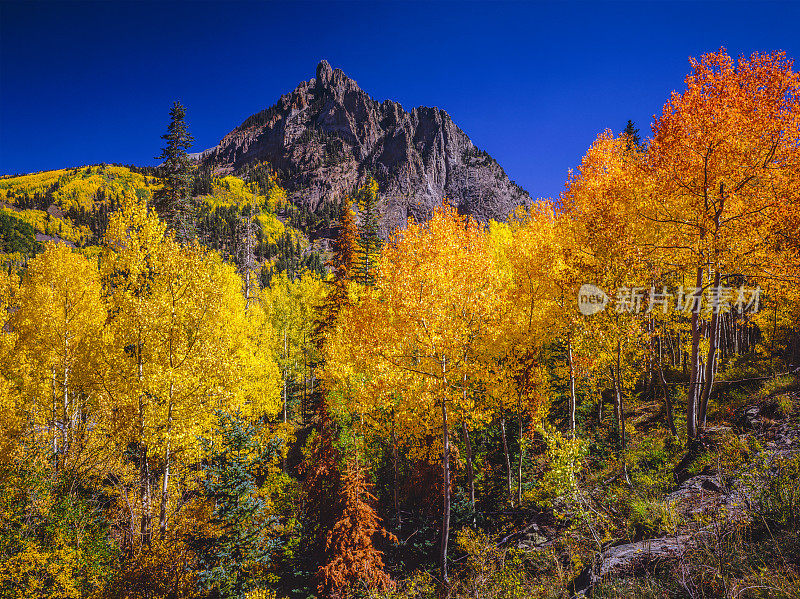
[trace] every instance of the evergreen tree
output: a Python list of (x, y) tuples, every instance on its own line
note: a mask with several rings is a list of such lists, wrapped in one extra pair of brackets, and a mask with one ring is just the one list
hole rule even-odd
[(248, 423), (239, 413), (229, 414), (219, 412), (215, 441), (203, 439), (206, 477), (203, 483), (204, 493), (216, 505), (211, 519), (218, 531), (217, 537), (200, 544), (199, 556), (201, 561), (200, 583), (208, 590), (220, 597), (240, 597), (259, 583), (277, 542), (267, 534), (275, 520), (268, 512), (266, 499), (260, 491), (256, 480), (276, 458), (279, 449), (275, 441), (265, 447), (259, 443), (261, 425)]
[(386, 572), (382, 552), (374, 546), (374, 537), (378, 535), (396, 543), (398, 538), (385, 530), (372, 504), (377, 499), (370, 493), (371, 485), (367, 480), (367, 473), (355, 454), (349, 461), (340, 475), (337, 500), (334, 504), (339, 512), (336, 521), (327, 533), (323, 555), (323, 563), (316, 573), (317, 589), (322, 597), (345, 597), (348, 590), (359, 586), (382, 591), (393, 588), (394, 583)]
[(356, 278), (363, 285), (374, 285), (375, 270), (380, 252), (381, 241), (378, 232), (378, 185), (374, 178), (370, 177), (365, 185), (359, 190), (357, 195), (361, 219), (359, 230), (357, 255)]
[(640, 135), (640, 132), (633, 121), (629, 119), (622, 134), (626, 141), (626, 149), (629, 151), (634, 148), (641, 149), (643, 146)]
[(326, 397), (326, 390), (321, 389), (316, 407), (316, 433), (312, 438), (308, 454), (302, 466), (306, 504), (304, 527), (306, 528), (309, 542), (308, 551), (312, 566), (317, 569), (325, 565), (326, 549), (328, 533), (332, 531), (344, 510), (342, 502), (342, 475), (341, 462), (342, 458), (337, 442), (338, 433), (335, 421), (330, 412)]
[(162, 179), (162, 188), (154, 193), (155, 208), (175, 232), (179, 240), (188, 241), (196, 237), (196, 211), (192, 198), (193, 167), (187, 152), (194, 140), (190, 133), (185, 119), (186, 111), (184, 106), (176, 100), (170, 111), (170, 121), (166, 133), (160, 137), (167, 143), (157, 158), (164, 161), (160, 167)]
[(355, 215), (347, 200), (339, 220), (337, 239), (334, 246), (334, 253), (331, 259), (327, 264), (333, 271), (333, 280), (324, 301), (320, 308), (314, 332), (315, 338), (319, 348), (324, 344), (326, 333), (334, 328), (341, 308), (349, 302), (348, 289), (348, 283), (353, 279), (358, 262), (358, 232), (355, 220)]

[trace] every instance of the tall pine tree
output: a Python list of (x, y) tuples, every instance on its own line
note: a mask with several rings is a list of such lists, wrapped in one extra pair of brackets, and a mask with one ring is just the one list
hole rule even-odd
[(170, 121), (166, 133), (160, 137), (167, 142), (160, 155), (155, 158), (163, 161), (160, 167), (162, 182), (162, 188), (154, 193), (155, 208), (175, 233), (178, 239), (185, 242), (195, 238), (197, 213), (192, 197), (193, 166), (187, 152), (195, 139), (189, 133), (188, 125), (185, 120), (186, 112), (185, 108), (179, 101), (175, 101), (170, 111)]
[(643, 144), (640, 136), (640, 132), (633, 121), (629, 119), (622, 134), (626, 141), (626, 150), (630, 151), (632, 148), (643, 149)]
[(358, 239), (358, 258), (356, 268), (356, 279), (363, 285), (374, 285), (375, 269), (377, 265), (380, 253), (381, 240), (378, 234), (378, 185), (374, 178), (370, 177), (362, 188), (358, 192), (357, 196), (360, 213), (360, 223)]

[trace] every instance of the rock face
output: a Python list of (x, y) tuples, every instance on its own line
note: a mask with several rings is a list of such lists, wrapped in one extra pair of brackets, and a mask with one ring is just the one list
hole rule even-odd
[(314, 210), (326, 202), (337, 202), (363, 183), (370, 174), (378, 181), (381, 194), (384, 232), (403, 225), (408, 217), (426, 221), (445, 198), (462, 213), (471, 215), (483, 221), (504, 219), (519, 206), (531, 204), (530, 195), (508, 179), (498, 162), (477, 148), (443, 109), (422, 107), (415, 108), (409, 112), (393, 101), (376, 102), (342, 71), (322, 60), (317, 67), (315, 78), (299, 84), (295, 90), (282, 96), (275, 105), (250, 117), (222, 139), (217, 146), (200, 154), (199, 161), (221, 173), (236, 172), (248, 163), (267, 161), (280, 172), (282, 181), (293, 201)]
[(608, 548), (597, 557), (594, 566), (590, 569), (589, 586), (594, 586), (611, 577), (618, 578), (633, 575), (639, 572), (645, 571), (656, 565), (680, 559), (686, 551), (694, 546), (696, 540), (690, 535), (684, 534), (641, 541)]

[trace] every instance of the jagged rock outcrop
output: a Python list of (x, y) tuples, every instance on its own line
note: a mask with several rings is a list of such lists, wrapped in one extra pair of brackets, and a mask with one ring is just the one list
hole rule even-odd
[(389, 100), (378, 103), (341, 71), (323, 61), (318, 64), (315, 78), (299, 84), (295, 90), (281, 97), (274, 106), (252, 116), (223, 138), (217, 146), (199, 154), (199, 161), (223, 173), (236, 172), (248, 163), (266, 161), (281, 172), (281, 179), (293, 200), (316, 210), (322, 203), (338, 201), (364, 182), (371, 173), (378, 181), (381, 194), (384, 233), (404, 223), (409, 216), (424, 221), (445, 198), (462, 213), (472, 215), (481, 220), (504, 219), (519, 206), (531, 203), (529, 194), (509, 180), (504, 171), (492, 157), (477, 148), (443, 109), (422, 107), (407, 111), (399, 104)]

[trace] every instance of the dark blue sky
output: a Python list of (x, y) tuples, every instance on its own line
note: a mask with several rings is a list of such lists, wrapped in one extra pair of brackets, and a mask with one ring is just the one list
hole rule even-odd
[(522, 3), (363, 3), (359, 2), (295, 3), (202, 2), (198, 3), (19, 3), (1, 2), (0, 7), (0, 174), (24, 172), (102, 162), (154, 164), (172, 100), (179, 98), (186, 106), (197, 149), (209, 147), (251, 114), (273, 104), (278, 97), (314, 75), (316, 63), (323, 58), (342, 69), (378, 101), (391, 97), (408, 108), (423, 105), (443, 107), (479, 147), (491, 153), (514, 179), (537, 198), (560, 194), (569, 168), (575, 166), (598, 133), (608, 127), (618, 132), (631, 117), (647, 135), (653, 114), (659, 112), (672, 90), (682, 88), (690, 57), (724, 46), (734, 55), (781, 48), (791, 57), (800, 58), (800, 3)]

